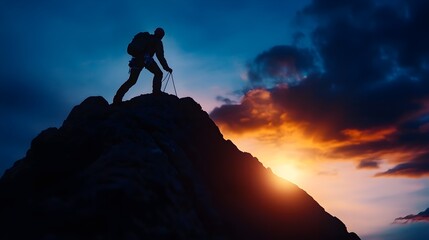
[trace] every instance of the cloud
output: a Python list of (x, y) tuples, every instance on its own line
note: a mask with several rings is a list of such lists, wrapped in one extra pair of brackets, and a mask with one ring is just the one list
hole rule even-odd
[(217, 96), (216, 100), (222, 102), (227, 105), (230, 105), (235, 104), (235, 101), (230, 99), (230, 98), (225, 97), (221, 96)]
[(317, 173), (317, 175), (324, 176), (336, 176), (338, 175), (338, 171), (336, 170), (332, 170), (330, 171), (321, 171)]
[(360, 161), (358, 166), (356, 167), (359, 169), (378, 169), (380, 164), (378, 159), (364, 159)]
[(311, 50), (303, 48), (302, 49), (291, 46), (282, 45), (273, 47), (267, 51), (260, 54), (251, 62), (248, 65), (248, 70), (247, 75), (251, 89), (252, 88), (263, 86), (264, 87), (275, 86), (280, 84), (295, 85), (317, 70), (315, 55)]
[(420, 212), (417, 214), (411, 214), (404, 217), (402, 217), (396, 218), (394, 222), (397, 223), (401, 223), (418, 222), (422, 221), (425, 222), (429, 222), (429, 208), (428, 208), (424, 211)]
[(270, 92), (263, 89), (254, 89), (247, 92), (243, 97), (240, 104), (228, 104), (224, 105), (220, 108), (215, 108), (211, 113), (211, 118), (231, 131), (238, 132), (248, 131), (248, 130), (261, 128), (268, 126), (275, 128), (280, 126), (284, 120), (283, 113), (278, 110), (272, 103), (273, 103)]
[(399, 164), (392, 168), (384, 172), (378, 173), (377, 172), (376, 176), (405, 176), (414, 177), (429, 176), (429, 154), (427, 151), (426, 153), (418, 155), (418, 156), (407, 161)]
[(215, 110), (210, 114), (217, 123), (227, 128), (229, 132), (240, 133), (282, 126), (285, 122), (298, 126), (307, 137), (322, 143), (333, 143), (326, 156), (331, 158), (350, 159), (358, 161), (358, 169), (373, 169), (379, 167), (379, 162), (367, 159), (377, 159), (396, 165), (391, 169), (376, 176), (394, 176), (417, 177), (426, 176), (429, 172), (429, 151), (427, 147), (429, 143), (429, 46), (429, 35), (423, 22), (429, 22), (429, 17), (423, 9), (429, 9), (429, 2), (413, 1), (376, 2), (372, 1), (324, 1), (314, 0), (309, 6), (299, 13), (300, 17), (312, 20), (316, 23), (310, 35), (314, 48), (299, 48), (295, 46), (285, 45), (273, 47), (255, 57), (248, 65), (247, 82), (241, 102), (237, 104), (225, 104)]

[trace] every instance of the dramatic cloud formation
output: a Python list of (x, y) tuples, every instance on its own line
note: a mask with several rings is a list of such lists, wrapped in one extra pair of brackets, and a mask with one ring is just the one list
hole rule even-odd
[(395, 223), (402, 223), (417, 222), (422, 221), (429, 222), (429, 208), (426, 209), (426, 210), (414, 215), (415, 214), (408, 215), (404, 217), (400, 217), (395, 219)]
[(274, 87), (280, 84), (295, 85), (299, 84), (303, 80), (310, 74), (316, 70), (314, 55), (316, 55), (308, 49), (301, 49), (289, 46), (276, 46), (256, 57), (254, 61), (248, 64), (247, 80), (249, 80), (249, 84), (251, 88), (262, 87)]
[(314, 49), (291, 46), (276, 46), (256, 57), (248, 66), (246, 77), (248, 84), (245, 88), (240, 104), (226, 104), (214, 110), (211, 115), (216, 122), (228, 131), (239, 133), (279, 127), (285, 124), (296, 126), (295, 130), (314, 140), (313, 147), (322, 146), (327, 150), (325, 157), (332, 159), (351, 159), (357, 161), (357, 167), (361, 169), (372, 169), (380, 167), (380, 163), (395, 164), (392, 168), (376, 176), (398, 176), (419, 177), (429, 175), (429, 80), (429, 33), (427, 29), (429, 2), (425, 1), (326, 1), (314, 0), (312, 4), (298, 14), (298, 19), (313, 19), (318, 23), (310, 33)]

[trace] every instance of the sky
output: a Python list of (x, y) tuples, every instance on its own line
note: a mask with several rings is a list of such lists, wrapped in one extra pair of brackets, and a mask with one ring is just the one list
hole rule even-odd
[[(295, 183), (309, 194), (331, 214), (340, 218), (350, 230), (357, 232), (362, 239), (422, 239), (429, 236), (429, 92), (429, 14), (429, 2), (422, 0), (330, 0), (262, 1), (252, 0), (223, 1), (171, 0), (161, 1), (113, 0), (38, 1), (2, 0), (0, 7), (0, 173), (12, 166), (14, 161), (24, 157), (34, 136), (49, 127), (59, 127), (72, 108), (89, 96), (102, 96), (110, 102), (117, 89), (128, 77), (127, 45), (137, 32), (163, 27), (167, 33), (163, 39), (166, 59), (172, 68), (178, 97), (193, 97), (219, 126), (225, 138), (230, 139), (242, 150), (249, 152), (280, 176)], [(144, 70), (137, 83), (125, 96), (125, 100), (151, 91), (151, 74)], [(171, 84), (165, 90), (174, 94)]]

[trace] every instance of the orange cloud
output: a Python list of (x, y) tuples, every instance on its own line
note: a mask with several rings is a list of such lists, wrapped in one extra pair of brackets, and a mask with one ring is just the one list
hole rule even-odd
[(222, 109), (216, 108), (212, 111), (211, 116), (218, 124), (228, 131), (241, 133), (248, 131), (257, 130), (260, 128), (277, 127), (287, 120), (287, 114), (278, 109), (273, 102), (270, 92), (263, 89), (255, 89), (248, 92), (242, 99), (240, 104), (234, 105), (224, 105)]
[(387, 127), (389, 128), (382, 129), (368, 130), (350, 129), (346, 129), (340, 132), (342, 132), (348, 138), (347, 140), (348, 144), (357, 144), (367, 142), (376, 141), (386, 139), (387, 136), (395, 132), (397, 130), (393, 127)]
[[(270, 162), (278, 162), (280, 167), (280, 161), (300, 162), (301, 166), (307, 167), (321, 161), (355, 161), (357, 169), (373, 169), (380, 168), (385, 164), (399, 164), (375, 176), (425, 176), (429, 171), (426, 157), (427, 149), (409, 141), (410, 136), (415, 139), (420, 141), (419, 136), (425, 142), (425, 136), (429, 140), (427, 132), (429, 128), (429, 123), (415, 123), (410, 120), (424, 119), (425, 111), (421, 110), (408, 118), (404, 118), (399, 122), (393, 123), (388, 126), (380, 126), (372, 128), (339, 128), (343, 125), (337, 123), (340, 114), (333, 116), (320, 116), (320, 122), (316, 115), (308, 119), (312, 121), (304, 121), (296, 118), (289, 111), (288, 104), (274, 98), (272, 91), (261, 88), (248, 91), (243, 97), (240, 103), (227, 105), (215, 109), (211, 114), (212, 119), (218, 124), (225, 136), (245, 146), (263, 146), (271, 151), (284, 151), (282, 157), (276, 157)], [(424, 160), (416, 160), (418, 156), (423, 156)], [(288, 88), (283, 86), (283, 91), (287, 92)], [(263, 153), (266, 157), (270, 153)]]

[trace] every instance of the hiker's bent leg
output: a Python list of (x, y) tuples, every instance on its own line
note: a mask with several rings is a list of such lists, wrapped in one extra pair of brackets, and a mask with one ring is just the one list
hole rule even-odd
[(140, 73), (142, 69), (138, 68), (131, 68), (130, 73), (130, 75), (127, 81), (121, 85), (121, 86), (116, 93), (116, 94), (114, 97), (113, 102), (116, 103), (122, 102), (122, 99), (128, 90), (136, 83)]
[(153, 88), (152, 92), (156, 94), (161, 93), (161, 87), (162, 83), (163, 73), (155, 61), (152, 61), (151, 63), (146, 66), (146, 67), (150, 72), (154, 74), (153, 81)]

